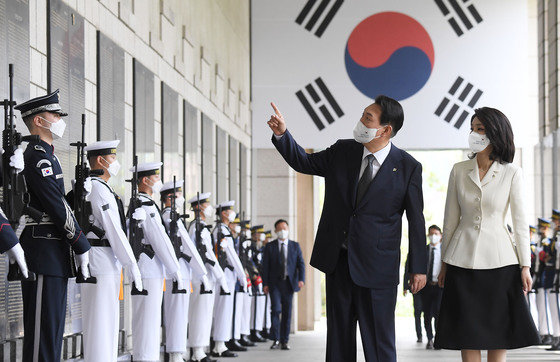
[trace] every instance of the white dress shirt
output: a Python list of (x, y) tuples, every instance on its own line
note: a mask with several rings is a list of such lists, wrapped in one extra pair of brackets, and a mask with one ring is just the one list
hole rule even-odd
[(364, 146), (360, 171), (358, 180), (359, 178), (360, 180), (366, 168), (368, 163), (367, 158), (368, 155), (372, 154), (375, 158), (372, 164), (372, 179), (375, 177), (381, 166), (389, 154), (391, 147), (391, 141), (385, 147), (374, 153), (371, 152)]
[[(430, 268), (431, 262), (431, 255), (433, 249), (434, 251), (434, 260), (433, 265), (432, 278), (431, 282), (436, 282), (438, 281), (438, 277), (441, 269), (441, 243), (437, 243), (436, 245), (432, 245), (432, 244), (429, 245), (428, 256), (428, 269)], [(429, 269), (428, 272), (429, 274)]]

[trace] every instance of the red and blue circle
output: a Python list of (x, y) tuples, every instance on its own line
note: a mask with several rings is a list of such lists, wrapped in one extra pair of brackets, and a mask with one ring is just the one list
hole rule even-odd
[(431, 38), (422, 25), (410, 16), (396, 12), (381, 12), (368, 17), (358, 24), (349, 36), (345, 52), (345, 62), (348, 75), (353, 83), (359, 91), (369, 98), (374, 98), (378, 95), (382, 94), (400, 101), (410, 97), (417, 93), (427, 82), (432, 72), (434, 63), (434, 50)]

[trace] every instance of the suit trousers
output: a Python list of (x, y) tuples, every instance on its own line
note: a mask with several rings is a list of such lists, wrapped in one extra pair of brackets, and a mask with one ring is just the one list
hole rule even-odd
[(22, 362), (40, 362), (61, 361), (61, 355), (66, 311), (68, 278), (49, 276), (38, 274), (35, 281), (25, 281), (21, 282), (23, 304), (24, 336)]
[(423, 307), (422, 309), (422, 300), (421, 296), (417, 293), (418, 294), (412, 294), (413, 300), (414, 315), (415, 321), (415, 326), (417, 337), (417, 339), (422, 339), (422, 322), (421, 320)]
[(279, 341), (282, 343), (287, 343), (289, 339), (291, 320), (293, 296), (294, 292), (288, 278), (285, 280), (279, 280), (274, 284), (269, 285), (269, 290), (271, 302), (272, 320), (271, 332), (270, 336), (272, 340)]
[(441, 303), (443, 293), (443, 289), (437, 285), (431, 285), (429, 282), (419, 293), (422, 299), (423, 310), (424, 314), (424, 324), (428, 340), (433, 340), (434, 336), (433, 333), (432, 320), (433, 318), (436, 326), (439, 315), (439, 311)]
[(378, 289), (372, 289), (359, 286), (352, 280), (349, 270), (347, 251), (341, 250), (338, 262), (333, 273), (326, 275), (327, 321), (327, 341), (326, 362), (355, 362), (357, 357), (356, 342), (356, 324), (359, 322), (362, 341), (366, 362), (396, 362), (395, 333), (395, 319), (394, 315), (397, 293), (397, 287)]

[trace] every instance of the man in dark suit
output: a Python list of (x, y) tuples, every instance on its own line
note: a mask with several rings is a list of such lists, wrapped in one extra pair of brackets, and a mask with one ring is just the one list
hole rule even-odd
[(311, 265), (326, 273), (327, 319), (327, 344), (326, 361), (356, 361), (356, 322), (359, 321), (365, 357), (368, 362), (396, 362), (394, 311), (399, 280), (400, 248), (403, 213), (406, 209), (409, 226), (409, 273), (412, 293), (416, 293), (425, 286), (427, 265), (426, 254), (425, 223), (423, 215), (422, 166), (410, 155), (391, 144), (390, 140), (402, 127), (404, 117), (402, 107), (397, 101), (385, 96), (379, 96), (364, 111), (354, 130), (354, 140), (339, 140), (324, 151), (308, 154), (292, 137), (279, 110), (272, 104), (275, 111), (268, 123), (273, 132), (272, 142), (289, 165), (298, 172), (325, 177), (325, 191), (324, 204), (311, 259)]
[(288, 342), (289, 338), (292, 309), (293, 293), (298, 291), (303, 287), (305, 280), (305, 264), (303, 260), (302, 252), (298, 243), (288, 239), (289, 233), (289, 227), (286, 220), (281, 219), (275, 222), (275, 228), (278, 238), (267, 244), (263, 250), (262, 277), (264, 286), (263, 291), (270, 294), (272, 315), (272, 322), (270, 338), (274, 341), (270, 349), (278, 349), (289, 350)]

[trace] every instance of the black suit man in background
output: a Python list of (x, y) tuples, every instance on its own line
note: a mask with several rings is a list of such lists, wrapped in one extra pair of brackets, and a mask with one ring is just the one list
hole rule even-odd
[(286, 220), (281, 219), (275, 222), (275, 230), (278, 238), (274, 240), (266, 245), (263, 252), (262, 275), (264, 286), (264, 292), (270, 294), (272, 314), (272, 325), (269, 337), (274, 341), (270, 349), (277, 349), (280, 347), (284, 350), (290, 349), (288, 345), (292, 310), (293, 293), (298, 291), (303, 287), (305, 280), (305, 264), (303, 258), (301, 249), (298, 243), (288, 239), (289, 235), (289, 226)]

